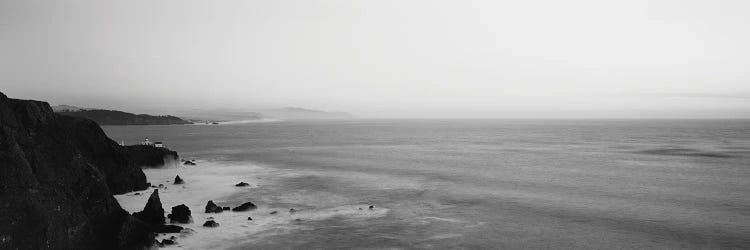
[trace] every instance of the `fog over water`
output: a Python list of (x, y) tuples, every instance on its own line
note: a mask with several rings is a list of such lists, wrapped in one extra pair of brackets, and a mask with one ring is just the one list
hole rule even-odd
[(231, 108), (239, 110), (293, 106), (333, 111), (346, 111), (368, 118), (723, 118), (750, 117), (750, 56), (749, 1), (671, 0), (596, 1), (592, 0), (474, 1), (317, 1), (295, 0), (265, 1), (130, 1), (106, 1), (90, 0), (50, 1), (0, 0), (0, 87), (8, 96), (49, 101), (53, 103), (161, 114), (191, 109)]

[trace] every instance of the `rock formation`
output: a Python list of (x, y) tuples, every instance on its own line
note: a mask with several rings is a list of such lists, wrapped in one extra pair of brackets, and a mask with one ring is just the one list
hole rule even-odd
[(161, 203), (159, 198), (158, 189), (154, 189), (145, 206), (143, 210), (132, 215), (150, 225), (161, 225), (165, 223), (164, 210)]
[(184, 184), (184, 180), (182, 178), (181, 179), (179, 175), (177, 175), (174, 180), (173, 184)]
[(143, 222), (131, 216), (121, 208), (112, 195), (146, 189), (146, 177), (125, 148), (108, 138), (101, 128), (91, 120), (55, 114), (46, 102), (11, 99), (0, 93), (0, 237), (0, 249), (123, 249), (140, 248), (153, 244), (153, 235)]
[(217, 206), (212, 200), (209, 200), (205, 208), (205, 213), (220, 213), (223, 211), (222, 207)]
[(186, 205), (182, 204), (177, 206), (172, 207), (171, 212), (168, 216), (169, 219), (170, 217), (170, 222), (173, 223), (190, 223), (191, 219), (191, 211)]
[(257, 208), (257, 206), (251, 202), (246, 202), (239, 206), (232, 209), (232, 211), (245, 211), (255, 209)]
[(161, 167), (166, 165), (179, 164), (179, 157), (177, 152), (170, 150), (166, 148), (157, 148), (152, 146), (144, 145), (130, 145), (124, 147), (131, 159), (134, 165), (140, 167)]

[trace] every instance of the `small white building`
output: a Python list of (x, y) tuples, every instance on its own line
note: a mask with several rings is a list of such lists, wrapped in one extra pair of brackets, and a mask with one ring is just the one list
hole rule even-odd
[(155, 145), (151, 142), (150, 142), (148, 137), (147, 136), (143, 142), (141, 142), (141, 145), (151, 146)]
[(153, 146), (157, 148), (163, 148), (164, 146), (162, 142), (154, 142)]

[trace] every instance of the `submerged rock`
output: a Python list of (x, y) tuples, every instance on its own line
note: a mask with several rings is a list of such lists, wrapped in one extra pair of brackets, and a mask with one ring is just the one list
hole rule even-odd
[(165, 223), (164, 210), (161, 203), (159, 198), (158, 189), (155, 189), (149, 198), (143, 210), (132, 215), (150, 225), (160, 225)]
[(182, 178), (181, 179), (179, 175), (177, 175), (174, 180), (173, 184), (184, 184), (184, 180)]
[(279, 212), (277, 211), (274, 211), (270, 212), (270, 214), (275, 214)]
[(186, 161), (182, 164), (192, 166), (196, 165), (197, 164), (191, 161)]
[(292, 208), (288, 211), (291, 213), (295, 213), (297, 211), (293, 208)]
[(257, 206), (251, 202), (246, 202), (239, 206), (232, 209), (232, 211), (237, 211), (237, 212), (241, 211), (245, 211), (255, 209), (257, 208)]
[(218, 227), (220, 224), (212, 220), (210, 220), (206, 221), (203, 225), (205, 227)]
[(241, 182), (235, 185), (236, 187), (240, 187), (249, 186), (249, 184), (245, 182)]
[(222, 208), (218, 206), (211, 200), (209, 200), (205, 208), (205, 213), (220, 213), (224, 210)]
[(168, 239), (163, 239), (161, 243), (161, 244), (166, 245), (174, 245), (176, 242), (174, 240)]
[(190, 223), (191, 217), (191, 211), (186, 205), (182, 204), (177, 206), (172, 207), (171, 212), (168, 216), (168, 219), (169, 217), (171, 223)]

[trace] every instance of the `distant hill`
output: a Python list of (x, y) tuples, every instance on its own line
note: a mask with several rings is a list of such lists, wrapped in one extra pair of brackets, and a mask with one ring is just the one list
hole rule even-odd
[(273, 109), (260, 111), (264, 116), (274, 118), (286, 120), (305, 119), (350, 119), (354, 117), (351, 114), (343, 112), (332, 112), (317, 110), (295, 107), (287, 107), (280, 109)]
[(79, 109), (77, 110), (63, 109), (57, 113), (63, 115), (87, 118), (92, 120), (101, 125), (162, 125), (185, 124), (191, 124), (193, 123), (174, 116), (155, 116), (144, 114), (136, 114), (113, 110), (85, 109)]
[(75, 106), (67, 105), (63, 105), (65, 104), (61, 105), (51, 106), (52, 110), (55, 112), (60, 112), (67, 111), (71, 112), (85, 110), (91, 110), (88, 108), (83, 108)]

